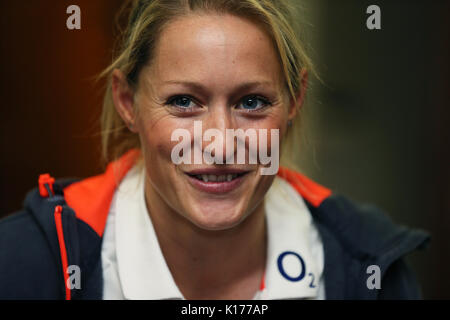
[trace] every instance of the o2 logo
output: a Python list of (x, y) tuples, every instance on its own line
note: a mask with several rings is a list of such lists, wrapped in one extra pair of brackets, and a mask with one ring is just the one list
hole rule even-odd
[[(278, 268), (282, 276), (286, 279), (292, 282), (298, 282), (304, 279), (306, 274), (306, 267), (305, 263), (303, 259), (298, 253), (291, 251), (286, 251), (282, 253), (278, 256), (277, 262)], [(283, 261), (287, 256), (292, 256), (296, 258), (299, 262), (300, 266), (300, 273), (297, 275), (289, 275), (286, 271), (283, 265)], [(314, 288), (316, 287), (314, 274), (312, 273), (308, 273), (308, 277), (310, 278), (309, 288)]]

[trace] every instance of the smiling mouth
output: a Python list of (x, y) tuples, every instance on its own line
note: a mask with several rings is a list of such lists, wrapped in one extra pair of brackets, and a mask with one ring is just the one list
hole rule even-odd
[(207, 193), (216, 194), (225, 194), (234, 190), (240, 187), (245, 179), (247, 175), (250, 171), (240, 171), (218, 172), (214, 174), (210, 172), (203, 172), (199, 171), (195, 172), (185, 173), (191, 185), (196, 189)]

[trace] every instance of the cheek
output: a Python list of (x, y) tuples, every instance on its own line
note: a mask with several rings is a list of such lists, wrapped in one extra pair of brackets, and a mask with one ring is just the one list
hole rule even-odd
[[(251, 128), (256, 129), (258, 138), (258, 143), (257, 145), (259, 150), (260, 144), (260, 140), (261, 136), (265, 136), (267, 141), (266, 145), (269, 153), (273, 145), (278, 143), (279, 147), (281, 144), (281, 142), (286, 131), (286, 127), (287, 117), (283, 112), (275, 112), (271, 114), (264, 118), (259, 120), (248, 120), (241, 124), (243, 129)], [(259, 130), (266, 130), (265, 134)], [(272, 138), (276, 139), (275, 142)]]
[[(282, 115), (277, 115), (267, 121), (267, 132), (268, 132), (267, 136), (268, 140), (268, 144), (269, 148), (273, 143), (279, 143), (282, 138), (284, 134), (285, 128), (285, 121), (286, 121)], [(278, 137), (279, 141), (272, 141), (272, 138), (271, 132), (277, 132), (277, 135), (272, 137), (277, 137)]]
[(177, 128), (177, 122), (167, 117), (161, 118), (156, 121), (148, 117), (145, 117), (140, 122), (140, 133), (141, 145), (146, 158), (151, 168), (159, 166), (165, 163), (171, 162), (171, 153), (172, 149), (177, 142), (172, 142), (171, 139), (172, 132)]

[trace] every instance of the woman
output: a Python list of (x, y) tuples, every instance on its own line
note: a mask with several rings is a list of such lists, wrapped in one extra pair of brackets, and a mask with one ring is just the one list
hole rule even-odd
[(300, 110), (305, 98), (308, 71), (314, 70), (293, 28), (292, 8), (285, 1), (253, 0), (134, 0), (120, 53), (104, 73), (109, 78), (102, 117), (104, 154), (113, 160), (104, 174), (79, 181), (56, 181), (48, 175), (41, 175), (38, 188), (27, 196), (25, 210), (0, 222), (0, 298), (126, 299), (341, 299), (420, 298), (418, 284), (404, 260), (405, 255), (424, 245), (428, 238), (423, 232), (396, 226), (375, 208), (355, 204), (308, 179), (300, 173), (278, 166), (280, 147), (284, 152), (283, 161), (295, 145), (291, 143), (299, 126)]

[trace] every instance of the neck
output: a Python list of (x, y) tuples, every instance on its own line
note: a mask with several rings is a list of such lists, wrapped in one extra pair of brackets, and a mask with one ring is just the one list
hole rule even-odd
[[(251, 299), (258, 289), (263, 275), (266, 261), (266, 229), (263, 202), (238, 225), (230, 229), (215, 231), (201, 229), (170, 207), (165, 202), (147, 180), (145, 190), (147, 207), (164, 257), (174, 279), (184, 296), (196, 299), (207, 298), (205, 299), (226, 298)], [(241, 296), (236, 296), (237, 292)]]

